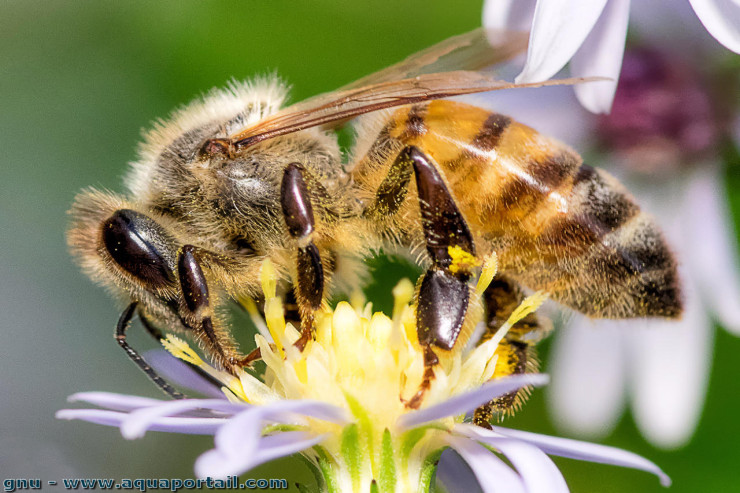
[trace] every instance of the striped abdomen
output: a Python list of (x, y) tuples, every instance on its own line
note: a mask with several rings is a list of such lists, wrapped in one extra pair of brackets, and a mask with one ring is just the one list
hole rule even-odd
[[(644, 316), (680, 316), (681, 307), (676, 264), (658, 228), (617, 181), (605, 172), (583, 165), (580, 156), (568, 147), (504, 116), (468, 105), (447, 101), (434, 101), (399, 109), (386, 121), (375, 142), (353, 171), (354, 179), (367, 194), (374, 193), (399, 150), (408, 145), (416, 146), (433, 159), (443, 172), (450, 188), (473, 233), (479, 254), (497, 251), (501, 272), (531, 289), (546, 290), (558, 301), (591, 316), (613, 318)], [(409, 195), (392, 226), (397, 237), (414, 239), (419, 228), (414, 186), (409, 186)]]

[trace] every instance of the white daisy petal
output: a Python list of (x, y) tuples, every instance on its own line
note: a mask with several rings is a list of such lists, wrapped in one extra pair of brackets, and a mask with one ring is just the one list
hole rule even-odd
[(255, 453), (247, 455), (233, 455), (225, 454), (219, 449), (213, 449), (203, 454), (196, 460), (195, 467), (196, 475), (200, 478), (211, 477), (217, 479), (224, 479), (230, 475), (239, 475), (261, 464), (281, 457), (288, 456), (306, 449), (310, 448), (319, 443), (326, 437), (316, 436), (307, 432), (284, 432), (262, 438), (257, 446)]
[(550, 458), (537, 447), (527, 442), (510, 438), (491, 437), (483, 441), (497, 449), (509, 460), (519, 473), (528, 493), (568, 493), (569, 489), (562, 475)]
[[(197, 434), (212, 435), (221, 427), (226, 423), (226, 419), (214, 418), (193, 418), (171, 417), (162, 417), (149, 425), (148, 430), (153, 431), (167, 432), (189, 434)], [(55, 416), (59, 419), (65, 419), (69, 420), (76, 419), (108, 426), (120, 426), (123, 421), (128, 417), (128, 414), (119, 412), (95, 409), (68, 409), (58, 411)]]
[(689, 0), (695, 12), (708, 32), (727, 48), (737, 53), (740, 53), (740, 3), (736, 0)]
[(552, 381), (548, 389), (548, 402), (556, 425), (568, 433), (599, 439), (609, 434), (617, 424), (625, 406), (626, 366), (625, 355), (622, 341), (627, 329), (622, 323), (602, 320), (596, 321), (574, 314), (571, 322), (558, 329), (558, 337), (553, 341), (549, 370), (552, 376)]
[(483, 7), (483, 24), (486, 28), (503, 29), (518, 31), (529, 31), (531, 25), (535, 7), (537, 0), (486, 0)]
[(450, 435), (447, 439), (448, 444), (457, 451), (472, 469), (481, 487), (485, 493), (526, 493), (525, 488), (521, 478), (500, 459), (483, 446), (469, 439)]
[(724, 327), (736, 334), (740, 334), (740, 268), (738, 261), (738, 247), (728, 206), (728, 200), (722, 177), (722, 168), (716, 165), (697, 166), (689, 182), (683, 210), (685, 225), (681, 239), (692, 276), (697, 280), (704, 301), (717, 316)]
[[(151, 407), (138, 409), (130, 413), (121, 425), (121, 434), (128, 439), (139, 438), (143, 437), (149, 427), (162, 417), (176, 415), (196, 410), (213, 411), (220, 413), (233, 413), (244, 409), (245, 404), (237, 403), (233, 403), (223, 400), (186, 399), (168, 402)], [(209, 416), (210, 417), (222, 417), (217, 415)]]
[(711, 323), (692, 286), (691, 280), (685, 274), (685, 302), (683, 318), (679, 321), (657, 320), (645, 320), (636, 322), (628, 342), (631, 346), (631, 368), (632, 404), (635, 421), (645, 437), (654, 444), (664, 448), (674, 448), (685, 444), (691, 436), (698, 421), (706, 392), (712, 346), (713, 332)]
[(480, 428), (472, 431), (479, 435), (486, 436), (494, 436), (498, 434), (528, 442), (538, 447), (545, 453), (568, 458), (632, 468), (649, 472), (657, 476), (663, 486), (669, 486), (671, 482), (670, 478), (656, 465), (650, 461), (636, 454), (617, 448), (575, 440), (510, 429), (496, 426), (493, 432)]
[(537, 82), (547, 80), (557, 73), (573, 56), (582, 44), (604, 10), (607, 0), (550, 0), (537, 2), (534, 14), (526, 63), (521, 73), (515, 78), (516, 82)]
[(608, 113), (611, 109), (621, 69), (629, 17), (630, 0), (610, 0), (593, 28), (580, 48), (573, 57), (570, 64), (571, 74), (577, 77), (589, 77), (593, 76), (608, 77), (610, 81), (589, 82), (575, 85), (574, 90), (580, 102), (585, 108), (594, 113)]
[(448, 416), (457, 416), (473, 410), (482, 404), (502, 395), (525, 386), (542, 386), (547, 384), (549, 380), (548, 375), (536, 374), (527, 374), (505, 377), (490, 381), (475, 390), (454, 396), (439, 404), (401, 415), (397, 423), (400, 429), (409, 429), (430, 421), (441, 419)]
[(81, 392), (69, 396), (67, 400), (70, 402), (85, 402), (112, 410), (121, 411), (130, 411), (135, 409), (154, 406), (166, 403), (171, 401), (160, 400), (137, 396), (120, 394), (105, 392)]

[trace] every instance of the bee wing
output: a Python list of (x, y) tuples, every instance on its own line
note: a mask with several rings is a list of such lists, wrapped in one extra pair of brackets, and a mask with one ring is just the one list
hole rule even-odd
[(424, 74), (437, 73), (459, 70), (469, 70), (474, 71), (504, 63), (525, 52), (527, 47), (529, 34), (524, 32), (507, 31), (481, 28), (452, 37), (410, 56), (398, 63), (362, 78), (341, 88), (340, 91), (395, 80), (400, 80)]
[(587, 80), (575, 78), (523, 84), (507, 82), (475, 70), (494, 64), (499, 64), (511, 59), (525, 50), (527, 43), (527, 33), (478, 30), (451, 38), (418, 53), (397, 64), (370, 75), (332, 92), (319, 95), (291, 106), (230, 137), (231, 141), (237, 149), (242, 149), (271, 138), (318, 126), (330, 124), (337, 125), (350, 118), (369, 112), (430, 100), (481, 92), (511, 88), (536, 87), (546, 85), (573, 84)]

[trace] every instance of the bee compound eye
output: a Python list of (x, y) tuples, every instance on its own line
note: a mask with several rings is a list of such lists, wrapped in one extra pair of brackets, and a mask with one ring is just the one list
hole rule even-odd
[(167, 256), (167, 252), (176, 250), (174, 241), (160, 225), (146, 215), (127, 209), (122, 209), (117, 211), (102, 224), (102, 239), (107, 251), (118, 266), (140, 280), (154, 287), (164, 287), (172, 284), (175, 280), (173, 272), (173, 261)]

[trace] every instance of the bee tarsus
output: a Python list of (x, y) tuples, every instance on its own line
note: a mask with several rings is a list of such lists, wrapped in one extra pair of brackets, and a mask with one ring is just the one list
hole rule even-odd
[(168, 383), (143, 359), (139, 353), (128, 344), (126, 333), (137, 307), (138, 302), (132, 302), (122, 312), (116, 325), (115, 338), (120, 347), (125, 351), (128, 356), (149, 378), (154, 383), (165, 393), (173, 399), (184, 399), (188, 397), (175, 389)]

